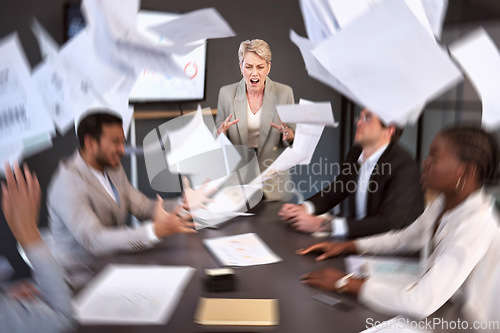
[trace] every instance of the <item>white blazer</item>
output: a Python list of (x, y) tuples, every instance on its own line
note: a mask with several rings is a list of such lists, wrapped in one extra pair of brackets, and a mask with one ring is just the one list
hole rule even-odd
[(408, 315), (417, 319), (422, 319), (432, 314), (451, 298), (463, 302), (462, 313), (470, 320), (484, 321), (493, 320), (500, 320), (500, 311), (493, 307), (500, 295), (491, 292), (499, 289), (500, 283), (500, 228), (492, 197), (485, 194), (482, 189), (472, 194), (460, 205), (444, 214), (434, 236), (432, 234), (436, 220), (444, 209), (445, 199), (442, 194), (433, 202), (415, 222), (403, 230), (390, 232), (383, 235), (358, 239), (356, 245), (359, 251), (380, 254), (414, 252), (428, 247), (430, 255), (425, 260), (425, 270), (418, 282), (410, 288), (398, 288), (383, 281), (367, 280), (362, 287), (359, 297), (360, 301), (371, 307), (384, 313)]

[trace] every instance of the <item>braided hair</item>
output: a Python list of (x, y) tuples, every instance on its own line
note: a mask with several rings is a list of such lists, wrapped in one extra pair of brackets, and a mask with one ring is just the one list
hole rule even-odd
[(481, 184), (495, 180), (497, 176), (500, 159), (499, 145), (494, 135), (481, 128), (479, 125), (461, 125), (448, 128), (441, 131), (440, 135), (446, 138), (455, 146), (457, 155), (463, 162), (476, 164), (478, 180)]

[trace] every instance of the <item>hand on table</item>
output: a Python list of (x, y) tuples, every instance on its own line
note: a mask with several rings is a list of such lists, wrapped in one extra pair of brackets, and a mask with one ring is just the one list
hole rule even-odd
[(288, 204), (284, 204), (278, 213), (282, 220), (286, 221), (297, 216), (302, 213), (305, 213), (305, 209), (304, 205), (299, 205), (287, 203)]
[(318, 252), (323, 253), (317, 257), (315, 261), (321, 261), (328, 258), (336, 256), (340, 254), (349, 253), (356, 253), (356, 249), (355, 245), (353, 241), (339, 242), (329, 242), (325, 241), (312, 245), (307, 248), (297, 250), (296, 254), (300, 255), (304, 255), (308, 253), (314, 252)]

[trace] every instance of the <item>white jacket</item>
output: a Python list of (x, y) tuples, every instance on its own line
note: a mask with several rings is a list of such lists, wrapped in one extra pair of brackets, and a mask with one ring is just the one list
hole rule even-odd
[(472, 194), (460, 205), (444, 214), (434, 237), (432, 237), (435, 221), (444, 209), (445, 199), (442, 194), (432, 203), (416, 221), (405, 229), (378, 236), (363, 238), (355, 241), (359, 252), (368, 252), (378, 254), (413, 252), (421, 250), (430, 254), (425, 261), (425, 270), (418, 282), (410, 288), (397, 287), (384, 281), (367, 279), (360, 292), (359, 299), (368, 306), (384, 313), (408, 315), (417, 319), (422, 319), (432, 314), (451, 298), (460, 299), (463, 303), (463, 312), (468, 320), (486, 321), (493, 320), (500, 321), (500, 310), (494, 308), (494, 303), (498, 301), (500, 288), (500, 230), (493, 199), (482, 191), (481, 189)]

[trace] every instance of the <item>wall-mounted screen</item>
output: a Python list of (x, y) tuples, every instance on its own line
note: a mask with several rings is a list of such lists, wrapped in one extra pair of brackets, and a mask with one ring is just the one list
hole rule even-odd
[[(145, 68), (140, 74), (134, 87), (129, 97), (131, 102), (191, 101), (204, 99), (205, 88), (206, 58), (206, 42), (189, 54), (181, 56), (173, 55), (174, 59), (184, 71), (188, 75), (189, 79), (176, 78), (170, 75), (152, 71)], [(137, 28), (150, 36), (152, 40), (161, 43), (164, 37), (156, 35), (148, 31), (148, 27), (166, 22), (179, 16), (179, 14), (168, 13), (164, 12), (140, 10), (138, 14), (137, 23)], [(86, 27), (80, 8), (80, 4), (68, 4), (66, 8), (65, 32), (66, 40), (70, 38)]]

